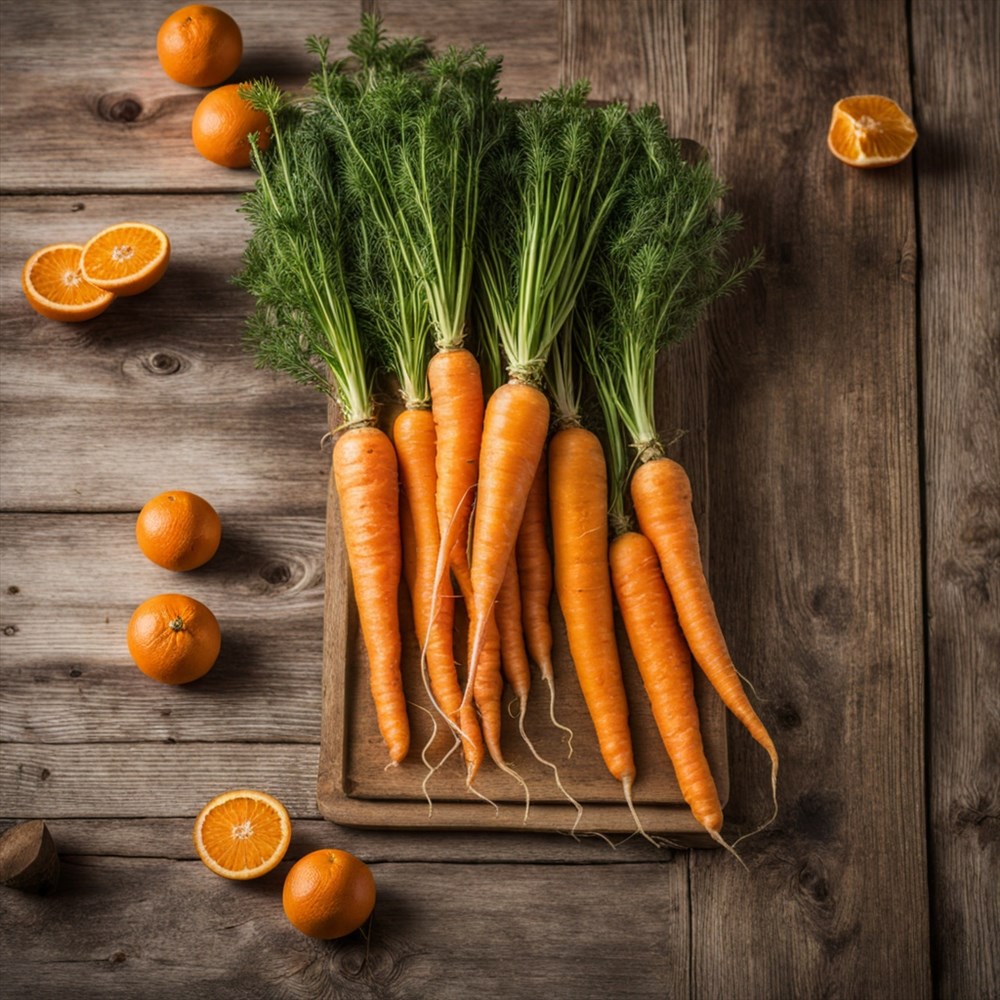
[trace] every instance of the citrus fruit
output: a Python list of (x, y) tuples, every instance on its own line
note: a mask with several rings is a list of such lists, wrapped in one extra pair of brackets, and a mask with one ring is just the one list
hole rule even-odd
[(174, 571), (186, 571), (194, 569), (208, 562), (218, 549), (221, 537), (221, 521), (215, 509), (200, 496), (186, 491), (177, 490), (162, 493), (149, 500), (140, 511), (136, 523), (136, 538), (142, 552), (154, 563)]
[(266, 149), (270, 142), (270, 126), (267, 113), (255, 110), (240, 94), (241, 84), (231, 84), (212, 91), (203, 98), (195, 112), (192, 122), (192, 137), (196, 148), (205, 158), (217, 164), (232, 168), (242, 168), (250, 165), (250, 144), (247, 137), (251, 133), (258, 133), (257, 148)]
[(215, 86), (230, 76), (238, 68), (243, 52), (242, 36), (238, 25), (230, 15), (215, 7), (195, 4), (183, 7), (170, 14), (162, 24), (157, 34), (157, 54), (163, 69), (176, 82), (197, 87)]
[(22, 289), (31, 306), (44, 317), (65, 322), (77, 322), (91, 319), (101, 314), (115, 298), (114, 294), (92, 284), (85, 278), (81, 268), (82, 245), (64, 243), (47, 246), (35, 252), (27, 261), (22, 271)]
[(279, 800), (264, 792), (252, 790), (234, 790), (216, 796), (200, 812), (195, 822), (193, 835), (195, 846), (201, 859), (207, 867), (217, 874), (235, 880), (253, 879), (270, 871), (283, 859), (290, 842), (291, 824), (288, 812)]
[(139, 294), (154, 285), (165, 274), (170, 254), (170, 243), (165, 233), (156, 226), (138, 222), (125, 222), (107, 228), (90, 239), (83, 248), (81, 258), (82, 273), (91, 284), (120, 296)]
[(166, 684), (185, 684), (200, 678), (210, 670), (217, 659), (221, 644), (220, 628), (214, 615), (204, 604), (190, 597), (173, 593), (154, 596), (134, 610), (127, 629), (127, 640), (129, 652), (139, 669), (149, 677)]
[(860, 95), (845, 98), (835, 103), (828, 133), (828, 145), (833, 154), (847, 164), (864, 168), (888, 166), (898, 163), (910, 153), (917, 139), (917, 132), (910, 117), (891, 99), (875, 95)]
[(373, 910), (376, 896), (375, 881), (368, 866), (350, 852), (334, 849), (321, 849), (306, 855), (294, 864), (286, 876), (282, 897), (283, 908), (290, 922), (301, 932), (311, 937), (330, 939), (346, 935), (362, 926)]

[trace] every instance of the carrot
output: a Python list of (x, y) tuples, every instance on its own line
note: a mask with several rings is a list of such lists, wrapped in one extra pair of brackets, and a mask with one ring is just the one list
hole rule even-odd
[(610, 564), (615, 593), (626, 629), (662, 741), (673, 765), (680, 789), (694, 816), (717, 842), (728, 847), (721, 836), (723, 814), (715, 783), (703, 748), (698, 710), (695, 700), (690, 651), (679, 627), (676, 614), (653, 546), (645, 536), (633, 531), (626, 531), (615, 538), (610, 547)]
[(724, 639), (702, 568), (697, 530), (692, 510), (690, 482), (682, 466), (667, 457), (656, 457), (639, 467), (632, 479), (631, 492), (637, 518), (642, 531), (654, 546), (685, 637), (695, 659), (727, 706), (769, 755), (772, 767), (772, 792), (776, 799), (778, 756), (774, 743), (746, 696)]
[(487, 626), (514, 548), (531, 484), (543, 449), (548, 430), (549, 404), (544, 394), (538, 389), (525, 383), (509, 382), (491, 394), (484, 419), (479, 467), (480, 471), (471, 560), (472, 606), (470, 610), (472, 641), (469, 667), (470, 679), (474, 680)]
[(522, 610), (516, 553), (511, 556), (495, 607), (495, 616), (499, 634), (502, 669), (504, 675), (520, 704), (523, 719), (531, 686), (531, 674), (522, 625)]
[(435, 500), (440, 535), (443, 540), (452, 530), (459, 538), (453, 550), (447, 554), (451, 565), (466, 559), (468, 528), (478, 475), (480, 446), (484, 409), (482, 381), (479, 365), (474, 356), (464, 348), (440, 350), (431, 359), (427, 372), (436, 439), (436, 487)]
[(553, 541), (555, 587), (566, 626), (572, 658), (607, 770), (629, 790), (637, 774), (628, 719), (629, 713), (616, 640), (608, 555), (607, 498), (607, 469), (598, 437), (583, 428), (575, 427), (556, 432), (549, 445), (549, 486)]
[(538, 667), (543, 677), (551, 687), (553, 681), (552, 648), (553, 640), (549, 609), (552, 591), (552, 569), (546, 529), (548, 519), (547, 460), (543, 450), (528, 496), (516, 546), (516, 556), (525, 641), (528, 654)]
[(356, 426), (344, 431), (334, 447), (333, 473), (338, 496), (346, 550), (351, 570), (359, 618), (369, 660), (371, 692), (375, 703), (379, 729), (388, 746), (391, 763), (398, 764), (408, 755), (410, 732), (400, 666), (401, 652), (397, 594), (401, 572), (401, 546), (399, 528), (397, 467), (395, 451), (387, 436), (375, 426)]
[[(454, 732), (461, 733), (469, 783), (473, 780), (482, 762), (484, 752), (481, 732), (470, 705), (461, 711), (462, 691), (458, 681), (453, 649), (454, 603), (448, 579), (444, 581), (437, 600), (433, 602), (435, 573), (439, 544), (439, 533), (435, 505), (435, 433), (433, 417), (429, 409), (404, 409), (394, 421), (393, 434), (400, 470), (400, 478), (413, 527), (414, 561), (410, 590), (417, 636), (423, 647), (432, 697), (451, 724)], [(432, 602), (435, 608), (432, 620), (431, 612)]]

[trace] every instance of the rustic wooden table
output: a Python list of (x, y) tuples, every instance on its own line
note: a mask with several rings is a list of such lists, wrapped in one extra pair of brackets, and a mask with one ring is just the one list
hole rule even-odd
[[(749, 875), (722, 851), (660, 852), (634, 841), (616, 851), (555, 836), (357, 831), (326, 823), (315, 806), (320, 733), (324, 518), (329, 457), (323, 399), (253, 367), (239, 345), (247, 300), (231, 283), (247, 229), (236, 209), (253, 176), (211, 166), (190, 147), (189, 121), (201, 93), (170, 82), (156, 63), (154, 33), (173, 3), (2, 2), (2, 334), (0, 811), (4, 824), (44, 817), (62, 853), (62, 885), (47, 899), (0, 890), (3, 997), (546, 997), (1000, 997), (998, 600), (998, 242), (1000, 4), (985, 0), (377, 0), (389, 31), (486, 44), (505, 55), (504, 92), (518, 98), (585, 74), (598, 98), (657, 99), (676, 132), (705, 144), (768, 259), (746, 294), (715, 312), (685, 362), (703, 376), (687, 439), (705, 456), (700, 501), (710, 527), (710, 573), (721, 618), (783, 755), (778, 822), (744, 846)], [(380, 891), (369, 955), (359, 935), (325, 944), (298, 935), (280, 913), (281, 868), (251, 885), (210, 876), (191, 848), (192, 816), (221, 789), (265, 787), (285, 800), (295, 820), (290, 859), (318, 846), (341, 845), (373, 864)], [(122, 635), (134, 605), (179, 583), (138, 554), (131, 529), (141, 503), (171, 485), (212, 498), (226, 526), (219, 557), (182, 583), (218, 613), (226, 641), (217, 669), (188, 690), (153, 685), (131, 666)], [(133, 217), (161, 225), (174, 241), (171, 269), (158, 287), (82, 326), (58, 325), (31, 312), (19, 290), (19, 269), (32, 250)], [(304, 36), (327, 33), (340, 48), (369, 0), (226, 1), (245, 33), (244, 77), (266, 74), (298, 87), (310, 71)], [(910, 161), (886, 171), (852, 171), (828, 154), (824, 137), (833, 100), (856, 92), (887, 93), (912, 110), (922, 137)], [(745, 830), (768, 809), (763, 755), (732, 726), (729, 830)]]

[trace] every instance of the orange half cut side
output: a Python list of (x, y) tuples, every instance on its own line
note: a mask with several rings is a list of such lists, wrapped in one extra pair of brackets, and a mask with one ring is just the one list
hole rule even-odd
[(194, 826), (194, 844), (203, 863), (218, 875), (235, 880), (247, 880), (261, 876), (275, 868), (285, 855), (291, 839), (291, 825), (288, 812), (278, 800), (264, 792), (252, 790), (235, 790), (216, 796), (199, 813)]
[(99, 315), (114, 301), (114, 294), (97, 287), (86, 279), (81, 268), (82, 245), (65, 243), (47, 246), (35, 252), (27, 261), (22, 271), (22, 289), (31, 306), (39, 313), (48, 318), (65, 322), (83, 322)]
[(853, 166), (865, 168), (889, 166), (900, 162), (910, 153), (917, 139), (917, 132), (911, 118), (891, 99), (876, 95), (859, 95), (842, 99), (835, 104), (828, 134), (828, 146), (836, 157)]
[(165, 272), (170, 256), (170, 243), (165, 233), (157, 227), (146, 223), (128, 222), (109, 227), (90, 239), (83, 249), (82, 266), (87, 280), (99, 287), (123, 296), (139, 294), (160, 280)]

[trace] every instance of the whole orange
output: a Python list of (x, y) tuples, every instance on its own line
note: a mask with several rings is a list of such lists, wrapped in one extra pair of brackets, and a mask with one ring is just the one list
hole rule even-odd
[(247, 137), (251, 133), (258, 133), (257, 145), (259, 149), (266, 149), (270, 143), (270, 122), (265, 112), (255, 110), (240, 94), (241, 84), (231, 84), (214, 90), (205, 96), (196, 110), (192, 122), (192, 137), (196, 148), (205, 158), (217, 164), (232, 168), (242, 168), (250, 165), (250, 144)]
[(204, 499), (193, 493), (177, 490), (162, 493), (154, 497), (143, 506), (136, 521), (136, 539), (143, 553), (156, 564), (174, 571), (188, 571), (205, 564), (217, 551), (221, 537), (221, 521), (215, 509)]
[(221, 634), (218, 622), (214, 615), (204, 604), (190, 597), (173, 593), (157, 595), (141, 604), (132, 615), (127, 630), (127, 641), (130, 654), (141, 671), (151, 678), (166, 684), (185, 684), (204, 676), (213, 666), (218, 656), (221, 644)]
[(175, 10), (162, 24), (157, 35), (157, 52), (159, 60), (168, 76), (180, 83), (197, 87), (215, 86), (234, 73), (241, 60), (243, 48), (242, 37), (239, 27), (230, 15), (215, 7), (195, 4)]
[(369, 917), (375, 905), (376, 891), (374, 878), (368, 866), (351, 853), (336, 849), (322, 849), (307, 854), (293, 865), (285, 879), (282, 897), (283, 908), (290, 922), (301, 932), (312, 937), (326, 939), (341, 937), (361, 927)]

